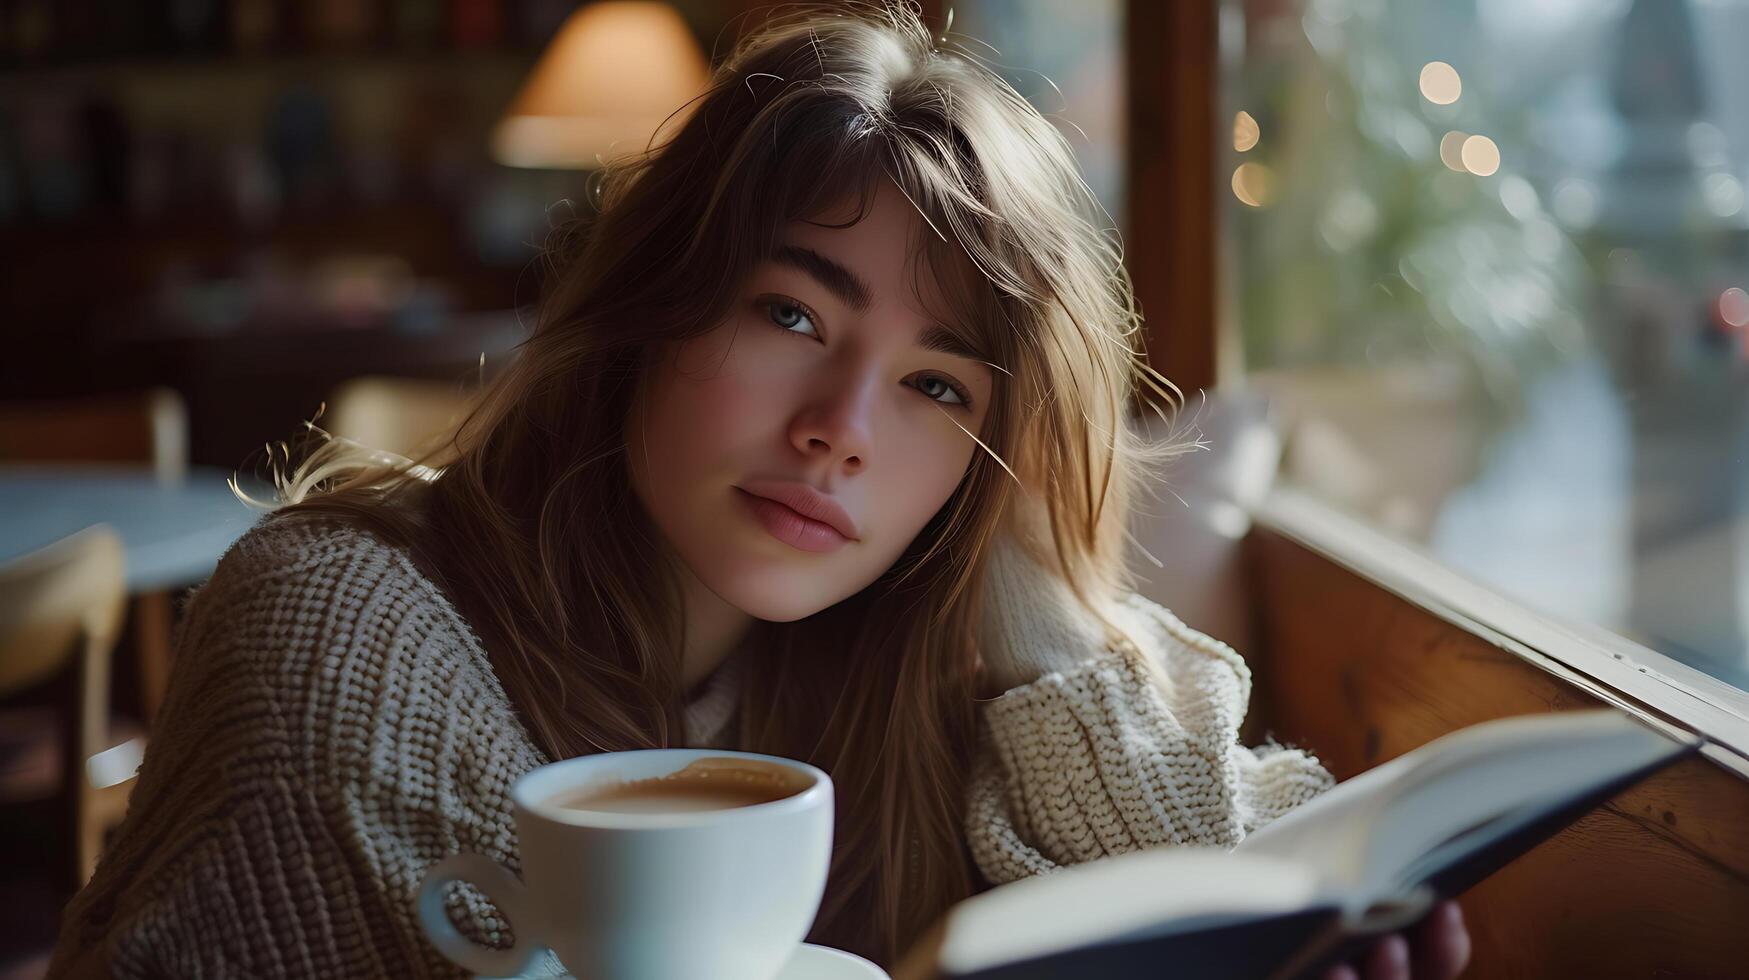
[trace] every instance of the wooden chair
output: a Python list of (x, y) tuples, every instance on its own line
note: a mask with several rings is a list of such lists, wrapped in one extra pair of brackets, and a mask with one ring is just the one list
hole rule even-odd
[(316, 424), (334, 436), (350, 439), (369, 447), (413, 458), (453, 431), (467, 415), (478, 392), (447, 382), (383, 376), (363, 376), (341, 383), (329, 397), (325, 417)]
[(176, 482), (186, 475), (189, 460), (187, 411), (183, 400), (172, 388), (156, 387), (139, 392), (87, 397), (0, 403), (0, 461), (149, 463), (161, 482)]
[(118, 535), (106, 525), (97, 525), (0, 566), (0, 731), (6, 764), (0, 771), (0, 800), (10, 804), (55, 800), (73, 834), (61, 870), (75, 890), (93, 873), (107, 833), (122, 817), (145, 740), (128, 730), (112, 727), (109, 709), (110, 662), (122, 621), (126, 597), (124, 548)]
[[(135, 392), (30, 401), (0, 403), (0, 462), (59, 463), (113, 463), (149, 465), (160, 483), (177, 483), (185, 478), (189, 465), (188, 416), (184, 400), (173, 388), (155, 387)], [(171, 592), (153, 591), (132, 597), (133, 638), (139, 673), (140, 712), (148, 725), (155, 717), (167, 684), (174, 616)]]

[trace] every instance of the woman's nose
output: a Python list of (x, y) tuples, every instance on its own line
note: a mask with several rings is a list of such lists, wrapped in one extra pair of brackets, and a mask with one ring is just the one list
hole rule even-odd
[(826, 382), (797, 416), (792, 431), (792, 437), (799, 450), (808, 455), (827, 453), (836, 459), (853, 460), (858, 465), (866, 464), (872, 445), (873, 422), (881, 383), (871, 372), (862, 372), (852, 376), (841, 375)]

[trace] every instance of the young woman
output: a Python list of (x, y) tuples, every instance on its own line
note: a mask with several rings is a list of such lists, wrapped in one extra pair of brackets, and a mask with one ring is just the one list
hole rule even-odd
[[(992, 72), (936, 41), (908, 6), (794, 11), (742, 41), (682, 126), (635, 162), (610, 170), (552, 251), (551, 280), (531, 336), (444, 449), (414, 465), (330, 440), (292, 468), (275, 511), (234, 546), (185, 610), (174, 676), (126, 820), (91, 883), (68, 907), (51, 977), (92, 969), (129, 977), (454, 975), (415, 924), (414, 889), (429, 864), (460, 850), (518, 865), (507, 789), (529, 768), (582, 753), (679, 745), (733, 747), (813, 761), (834, 776), (838, 835), (826, 897), (809, 938), (891, 964), (950, 904), (985, 887), (1135, 848), (1191, 842), (1228, 845), (1333, 784), (1329, 773), (1302, 749), (1238, 744), (1251, 678), (1239, 655), (1134, 593), (1123, 546), (1132, 503), (1184, 443), (1143, 441), (1129, 409), (1138, 392), (1157, 413), (1177, 390), (1147, 366), (1121, 258), (1059, 132)], [(1417, 976), (1454, 976), (1468, 953), (1454, 903), (1422, 927)], [(450, 899), (457, 925), (483, 945), (505, 944), (505, 922), (465, 888)], [(1377, 947), (1368, 976), (1408, 976), (1408, 943), (1396, 936)]]

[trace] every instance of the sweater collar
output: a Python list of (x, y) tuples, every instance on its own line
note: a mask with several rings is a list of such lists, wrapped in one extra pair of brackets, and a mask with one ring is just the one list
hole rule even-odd
[(698, 694), (685, 703), (684, 712), (688, 728), (689, 742), (694, 746), (724, 748), (722, 743), (734, 715), (741, 689), (744, 669), (741, 656), (732, 656), (719, 665), (707, 679)]

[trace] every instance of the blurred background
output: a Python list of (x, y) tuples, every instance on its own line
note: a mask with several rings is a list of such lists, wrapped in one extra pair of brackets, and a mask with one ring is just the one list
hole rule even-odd
[[(1063, 129), (1126, 247), (1156, 366), (1187, 390), (1219, 444), (1244, 445), (1236, 419), (1266, 417), (1277, 448), (1244, 465), (1187, 470), (1181, 485), (1208, 542), (1243, 533), (1224, 500), (1248, 500), (1277, 477), (1542, 613), (1652, 649), (1732, 692), (1749, 686), (1744, 373), (1749, 369), (1749, 0), (1079, 0), (930, 0), (919, 7), (962, 50), (981, 56)], [(582, 3), (560, 0), (0, 0), (0, 802), (0, 977), (39, 976), (62, 900), (83, 881), (122, 807), (164, 685), (178, 604), (254, 518), (226, 481), (261, 494), (267, 459), (306, 422), (399, 453), (444, 429), (517, 345), (548, 272), (534, 262), (543, 235), (581, 197), (590, 168), (647, 138), (768, 5), (747, 0)], [(1187, 621), (1238, 642), (1244, 627), (1193, 592), (1228, 567), (1184, 537), (1174, 543)]]
[(1231, 186), (1223, 206), (1228, 332), (1238, 351), (1221, 369), (1309, 406), (1288, 473), (1311, 491), (1426, 549), (1453, 567), (1546, 612), (1631, 639), (1738, 688), (1749, 687), (1749, 582), (1744, 565), (1749, 472), (1744, 411), (1749, 319), (1749, 4), (1739, 0), (1484, 0), (1398, 4), (1368, 0), (1222, 4), (1222, 116), (1232, 127), (1222, 169)]
[[(40, 976), (63, 902), (90, 874), (108, 831), (119, 820), (167, 678), (179, 606), (256, 516), (232, 490), (265, 499), (270, 461), (315, 423), (335, 434), (403, 454), (452, 423), (523, 337), (547, 272), (535, 259), (544, 236), (582, 197), (590, 170), (649, 139), (660, 122), (701, 91), (710, 66), (771, 8), (749, 0), (585, 3), (549, 0), (0, 0), (0, 558), (0, 969), (0, 978)], [(987, 58), (1000, 48), (1021, 91), (1050, 99), (1103, 195), (1122, 201), (1120, 7), (1114, 0), (1081, 4), (955, 3), (954, 23)], [(945, 10), (932, 2), (923, 13), (939, 26)]]

